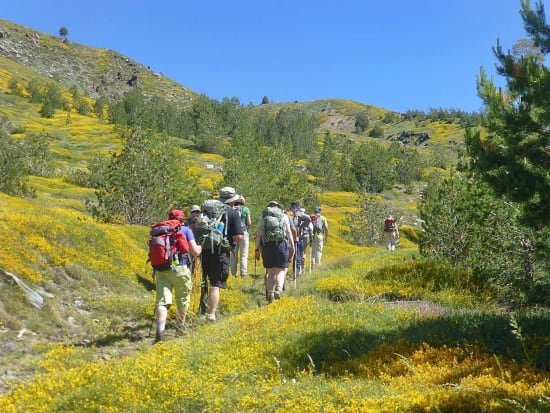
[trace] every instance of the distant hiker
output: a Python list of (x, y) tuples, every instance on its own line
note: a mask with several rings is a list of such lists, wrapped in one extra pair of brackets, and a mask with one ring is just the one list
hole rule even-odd
[(311, 259), (312, 261), (312, 265), (320, 265), (321, 263), (322, 253), (324, 245), (328, 240), (328, 222), (325, 216), (321, 214), (321, 207), (317, 205), (314, 209), (314, 213), (311, 217), (313, 226), (312, 256)]
[[(295, 222), (295, 215), (291, 204), (290, 208), (285, 209), (285, 213), (288, 217), (291, 231), (292, 235), (292, 241), (295, 250), (294, 259), (289, 261), (289, 267), (292, 262), (293, 270), (293, 277), (296, 278), (296, 263), (295, 259), (298, 246), (298, 241), (299, 241), (297, 229)], [(285, 280), (289, 270), (289, 268), (285, 268)]]
[(306, 251), (313, 238), (313, 224), (310, 216), (306, 214), (306, 210), (303, 208), (298, 208), (295, 213), (295, 223), (298, 236), (297, 249), (295, 258), (297, 275), (300, 275), (304, 273), (306, 265)]
[[(207, 302), (208, 286), (206, 278), (203, 276), (201, 279), (201, 290), (198, 314), (202, 315), (206, 314)], [(184, 224), (194, 232), (195, 232), (195, 226), (201, 214), (201, 209), (199, 205), (195, 204), (190, 207), (190, 215)], [(194, 257), (189, 257), (191, 258), (191, 262), (190, 269), (193, 276), (198, 269), (196, 266), (200, 265), (200, 261)]]
[(185, 224), (187, 226), (193, 231), (194, 231), (195, 225), (197, 221), (197, 220), (200, 216), (201, 212), (201, 210), (200, 206), (195, 204), (196, 205), (192, 205), (190, 211), (190, 215), (186, 221)]
[[(183, 332), (187, 313), (189, 307), (192, 284), (189, 255), (196, 257), (201, 254), (201, 247), (197, 245), (193, 233), (188, 227), (182, 225), (177, 228), (177, 234), (175, 234), (174, 241), (169, 241), (175, 245), (175, 252), (171, 258), (171, 264), (157, 267), (153, 271), (156, 287), (156, 309), (155, 313), (157, 325), (156, 331), (155, 342), (164, 341), (165, 337), (165, 332), (168, 309), (172, 303), (172, 288), (176, 299), (176, 315), (179, 329)], [(174, 221), (176, 220), (183, 224), (185, 220), (185, 213), (180, 210), (174, 209), (169, 212), (168, 219)]]
[(399, 232), (396, 220), (391, 214), (385, 218), (384, 223), (384, 241), (389, 251), (394, 251), (398, 242), (400, 238)]
[(267, 271), (266, 278), (266, 298), (269, 304), (275, 299), (279, 299), (283, 291), (286, 270), (293, 257), (295, 251), (294, 247), (293, 236), (290, 227), (290, 221), (287, 215), (283, 212), (282, 205), (275, 201), (271, 201), (263, 211), (258, 224), (255, 239), (255, 259), (262, 257), (264, 267)]
[[(236, 242), (240, 241), (243, 236), (239, 214), (227, 204), (234, 202), (239, 198), (233, 187), (225, 187), (220, 189), (218, 199), (205, 201), (202, 206), (202, 214), (196, 225), (195, 229), (197, 240), (203, 247), (201, 264), (204, 277), (208, 279), (210, 286), (208, 293), (206, 320), (215, 322), (220, 295), (220, 289), (227, 289), (227, 280), (229, 275), (231, 254)], [(210, 228), (213, 223), (216, 227), (214, 229)]]
[(240, 214), (241, 227), (243, 234), (243, 238), (239, 241), (235, 243), (235, 248), (234, 252), (231, 256), (231, 273), (236, 277), (238, 269), (237, 267), (240, 266), (240, 274), (243, 278), (248, 275), (248, 264), (249, 242), (249, 230), (251, 226), (251, 213), (249, 208), (245, 206), (245, 198), (241, 195), (239, 195), (238, 199), (234, 202), (232, 206)]
[(294, 278), (303, 273), (305, 268), (305, 249), (309, 244), (312, 237), (312, 232), (313, 228), (311, 224), (311, 218), (305, 213), (305, 209), (301, 208), (299, 201), (294, 201), (291, 203), (292, 219), (291, 221), (295, 229), (296, 251), (294, 258)]

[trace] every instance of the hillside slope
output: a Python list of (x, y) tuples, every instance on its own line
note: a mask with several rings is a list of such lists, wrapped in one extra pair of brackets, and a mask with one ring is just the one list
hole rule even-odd
[(115, 51), (95, 48), (71, 42), (64, 42), (62, 38), (50, 35), (0, 19), (0, 55), (10, 59), (46, 77), (57, 80), (68, 88), (76, 86), (79, 91), (95, 99), (101, 96), (114, 99), (120, 98), (132, 87), (137, 87), (147, 95), (161, 96), (171, 101), (187, 105), (191, 102), (196, 93), (135, 61)]

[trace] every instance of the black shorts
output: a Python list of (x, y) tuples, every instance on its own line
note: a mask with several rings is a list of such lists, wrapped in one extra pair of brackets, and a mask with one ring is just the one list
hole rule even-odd
[(229, 251), (224, 251), (220, 254), (214, 254), (209, 250), (202, 249), (201, 263), (203, 275), (207, 277), (211, 286), (222, 288), (227, 288), (227, 280), (229, 275), (230, 263), (230, 255)]
[(264, 268), (289, 268), (289, 249), (288, 244), (285, 239), (282, 241), (268, 242), (263, 244), (262, 249), (262, 256), (263, 264)]

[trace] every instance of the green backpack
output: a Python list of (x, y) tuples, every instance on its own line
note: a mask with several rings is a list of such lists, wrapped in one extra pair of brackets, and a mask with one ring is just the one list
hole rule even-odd
[(287, 238), (284, 229), (283, 220), (284, 213), (281, 208), (276, 207), (267, 207), (262, 211), (263, 229), (263, 236), (262, 238), (263, 242), (281, 241)]
[(227, 206), (222, 202), (218, 200), (206, 200), (202, 207), (202, 213), (196, 222), (193, 230), (197, 244), (201, 245), (203, 249), (214, 251), (217, 249), (218, 253), (225, 249), (231, 249), (230, 244), (227, 238), (227, 228), (224, 222), (227, 222)]

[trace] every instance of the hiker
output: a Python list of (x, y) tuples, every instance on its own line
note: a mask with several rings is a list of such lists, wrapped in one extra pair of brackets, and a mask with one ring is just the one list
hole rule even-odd
[[(289, 267), (291, 262), (293, 263), (293, 275), (296, 279), (296, 261), (295, 261), (298, 245), (298, 239), (299, 241), (297, 229), (295, 223), (295, 216), (293, 208), (293, 203), (291, 203), (291, 207), (286, 209), (284, 211), (288, 218), (292, 235), (292, 242), (294, 246), (295, 253), (293, 258), (295, 259), (289, 260)], [(289, 268), (285, 268), (285, 281), (289, 270)], [(283, 288), (284, 291), (284, 285)]]
[(290, 221), (287, 215), (283, 212), (282, 205), (275, 201), (270, 201), (264, 210), (258, 224), (255, 239), (255, 259), (262, 257), (264, 267), (267, 271), (265, 282), (266, 282), (266, 297), (268, 304), (281, 297), (283, 290), (286, 272), (295, 252), (293, 235), (290, 228)]
[(195, 204), (196, 205), (192, 205), (190, 211), (190, 215), (186, 221), (184, 225), (188, 227), (193, 231), (196, 223), (201, 213), (201, 209), (200, 206)]
[(391, 214), (385, 218), (384, 223), (384, 240), (385, 244), (390, 252), (395, 250), (396, 246), (399, 241), (400, 237), (398, 227), (395, 219)]
[(311, 218), (306, 212), (305, 208), (298, 208), (295, 214), (295, 219), (298, 237), (297, 249), (295, 258), (297, 275), (301, 275), (304, 273), (306, 264), (306, 251), (308, 246), (313, 238), (313, 226)]
[[(200, 315), (206, 315), (207, 302), (208, 286), (206, 278), (205, 279), (204, 274), (201, 279), (201, 290), (199, 306), (198, 313)], [(191, 229), (195, 234), (195, 226), (201, 214), (201, 209), (199, 205), (195, 204), (190, 207), (190, 217), (186, 220), (185, 225)], [(191, 256), (191, 261), (190, 270), (193, 275), (197, 270), (196, 266), (200, 265), (199, 257), (196, 258)], [(195, 237), (196, 240), (196, 234)]]
[[(156, 288), (156, 307), (155, 316), (157, 324), (155, 342), (164, 341), (168, 309), (171, 305), (173, 300), (172, 289), (176, 298), (176, 316), (179, 330), (183, 332), (187, 313), (189, 306), (192, 287), (192, 278), (191, 271), (189, 267), (189, 255), (195, 258), (201, 254), (201, 248), (196, 242), (193, 233), (188, 227), (181, 225), (179, 231), (187, 241), (188, 247), (188, 253), (182, 253), (183, 248), (178, 239), (176, 246), (178, 251), (176, 264), (165, 270), (154, 269), (153, 275), (155, 280)], [(172, 209), (169, 213), (168, 220), (179, 220), (182, 224), (185, 220), (185, 213), (177, 209)]]
[(238, 266), (240, 266), (240, 273), (241, 277), (246, 277), (248, 274), (248, 264), (249, 242), (249, 230), (251, 226), (251, 216), (250, 209), (245, 206), (245, 198), (241, 195), (239, 195), (237, 200), (233, 203), (232, 207), (238, 212), (240, 216), (241, 228), (243, 232), (243, 238), (239, 241), (235, 243), (235, 248), (234, 252), (231, 256), (231, 273), (235, 276), (237, 276)]
[(313, 228), (312, 254), (311, 259), (312, 265), (320, 265), (321, 263), (322, 253), (324, 245), (328, 240), (328, 222), (325, 216), (321, 214), (321, 207), (317, 205), (314, 209), (314, 213), (311, 217)]
[(240, 220), (239, 213), (228, 205), (238, 199), (235, 189), (231, 187), (220, 188), (218, 200), (213, 200), (205, 201), (202, 206), (202, 215), (204, 216), (208, 205), (214, 204), (218, 201), (224, 204), (223, 209), (224, 212), (217, 223), (223, 235), (222, 245), (218, 246), (211, 244), (211, 240), (202, 240), (203, 249), (201, 262), (202, 266), (203, 276), (207, 278), (210, 286), (208, 293), (207, 304), (207, 312), (205, 316), (207, 321), (215, 321), (220, 295), (220, 289), (227, 289), (227, 280), (229, 275), (230, 265), (230, 256), (236, 242), (239, 242), (243, 236)]

